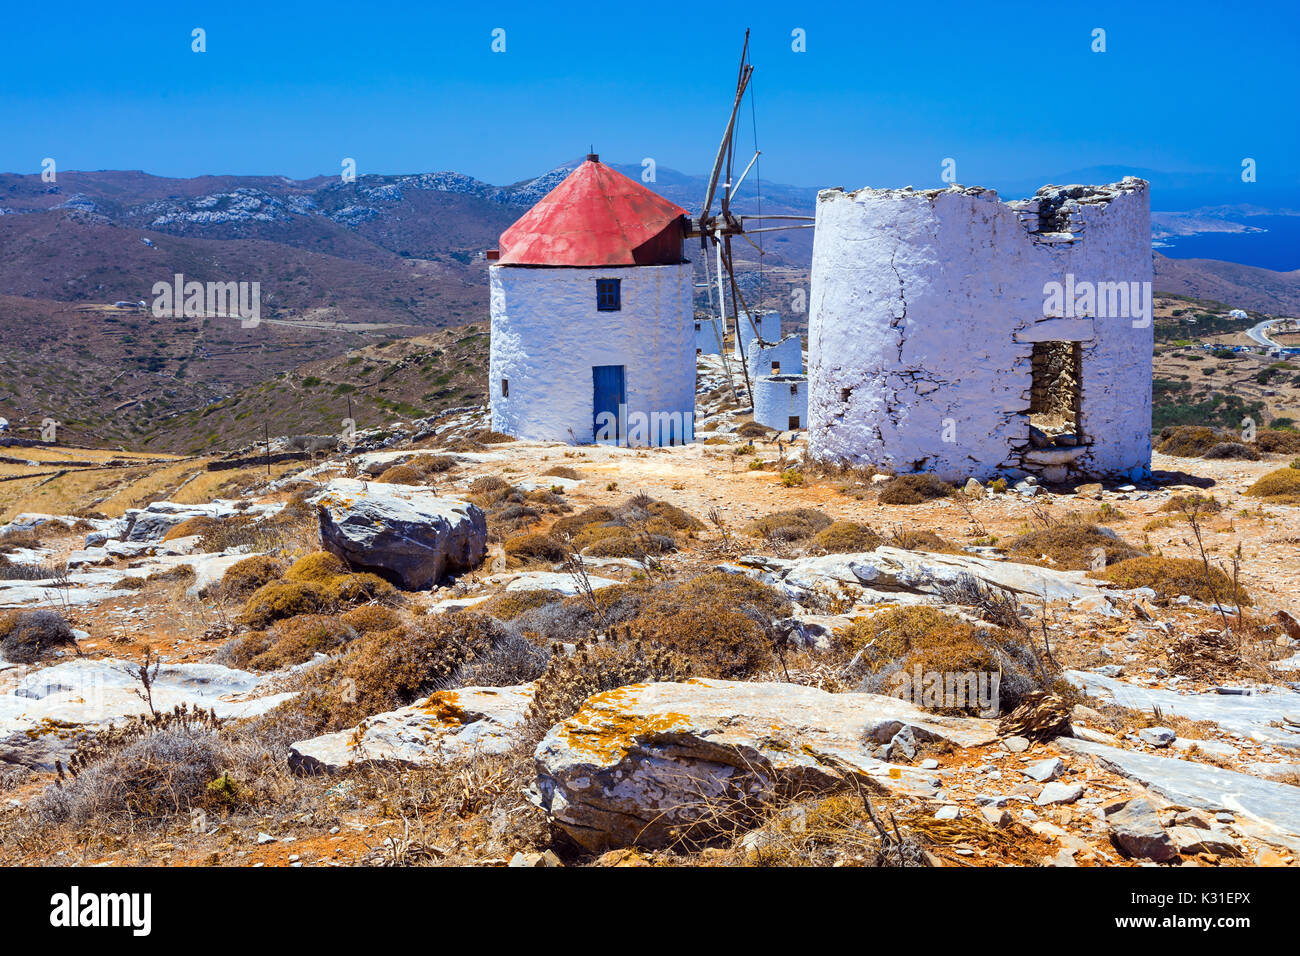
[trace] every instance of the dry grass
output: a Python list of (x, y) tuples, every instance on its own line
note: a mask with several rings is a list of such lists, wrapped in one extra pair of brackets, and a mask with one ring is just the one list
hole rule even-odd
[(882, 504), (899, 505), (908, 505), (917, 504), (936, 499), (949, 497), (955, 494), (955, 488), (930, 473), (899, 475), (882, 485), (878, 499)]
[(884, 539), (868, 526), (849, 521), (837, 521), (813, 536), (811, 545), (829, 553), (854, 553), (870, 551), (882, 544)]
[[(980, 627), (927, 606), (894, 607), (857, 620), (837, 637), (841, 656), (851, 661), (847, 671), (865, 676), (863, 689), (880, 694), (889, 691), (897, 673), (914, 674), (919, 667), (920, 673), (959, 674), (1000, 674), (999, 704), (1003, 712), (1015, 707), (1027, 693), (1043, 688), (1048, 670), (1023, 635), (995, 627)], [(937, 712), (957, 715), (977, 712), (977, 701), (970, 701), (968, 706), (934, 707)]]
[(1300, 470), (1288, 467), (1265, 474), (1245, 490), (1244, 494), (1260, 498), (1273, 504), (1300, 504)]
[(71, 628), (61, 615), (51, 610), (31, 610), (16, 612), (0, 612), (0, 656), (11, 663), (22, 664), (32, 664), (62, 648), (76, 648), (76, 642)]
[(1233, 581), (1224, 571), (1211, 565), (1208, 570), (1202, 562), (1194, 559), (1155, 557), (1139, 557), (1125, 560), (1110, 566), (1104, 573), (1104, 577), (1124, 589), (1148, 587), (1169, 599), (1182, 595), (1207, 603), (1220, 602), (1251, 606), (1253, 601), (1249, 593), (1243, 588), (1238, 587), (1235, 602)]
[(1017, 560), (1072, 570), (1094, 570), (1099, 562), (1108, 565), (1140, 556), (1144, 553), (1104, 526), (1090, 523), (1074, 514), (1064, 519), (1043, 518), (1039, 527), (1015, 538), (1007, 544), (1009, 556)]
[(821, 511), (811, 508), (801, 507), (774, 512), (754, 520), (744, 529), (751, 535), (772, 543), (794, 544), (810, 541), (820, 532), (827, 530), (833, 525), (832, 519)]

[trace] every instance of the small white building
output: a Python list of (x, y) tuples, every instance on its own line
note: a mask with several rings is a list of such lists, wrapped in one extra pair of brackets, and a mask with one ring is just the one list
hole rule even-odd
[(803, 374), (803, 359), (802, 338), (798, 333), (794, 333), (772, 344), (751, 341), (747, 349), (746, 360), (750, 377), (755, 378), (765, 376)]
[(1047, 481), (1124, 476), (1131, 480), (1150, 473), (1153, 311), (1148, 183), (1131, 177), (1107, 186), (1045, 186), (1030, 200), (1002, 202), (994, 191), (976, 188), (824, 190), (818, 196), (811, 280), (809, 344), (809, 451), (815, 458), (876, 465), (902, 472), (927, 471), (949, 480), (1035, 473)]
[(489, 385), (492, 428), (526, 439), (656, 446), (687, 443), (693, 439), (696, 365), (696, 335), (693, 317), (694, 270), (683, 254), (686, 211), (590, 157), (501, 236), (498, 254), (489, 253), (491, 329)]
[(696, 355), (721, 355), (725, 331), (723, 322), (716, 317), (697, 316), (694, 321)]
[(804, 375), (784, 374), (753, 379), (754, 403), (753, 419), (758, 423), (780, 431), (793, 431), (807, 427), (808, 403), (808, 380)]
[(747, 355), (750, 343), (755, 339), (755, 327), (762, 341), (772, 343), (779, 341), (781, 336), (781, 320), (779, 312), (765, 309), (739, 313), (739, 333), (733, 345), (733, 354), (739, 359), (743, 354)]

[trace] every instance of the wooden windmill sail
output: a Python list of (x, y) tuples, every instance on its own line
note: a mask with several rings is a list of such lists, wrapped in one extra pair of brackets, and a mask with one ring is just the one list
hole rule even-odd
[[(742, 313), (755, 332), (755, 341), (762, 341), (750, 311), (746, 306), (736, 278), (732, 253), (732, 236), (740, 236), (753, 244), (748, 235), (789, 229), (812, 228), (812, 217), (792, 216), (769, 217), (736, 215), (731, 208), (732, 199), (762, 153), (758, 149), (738, 179), (733, 179), (735, 151), (735, 129), (738, 112), (754, 71), (748, 56), (749, 34), (746, 30), (733, 105), (718, 149), (699, 216), (690, 220), (686, 232), (687, 238), (699, 238), (705, 257), (706, 276), (710, 251), (716, 260), (718, 290), (717, 321), (724, 330), (727, 326), (725, 287), (729, 286), (731, 294), (731, 325), (741, 356), (741, 364), (750, 405), (753, 406), (753, 395), (740, 327)], [(746, 230), (744, 221), (765, 218), (800, 221), (787, 225)], [(729, 381), (731, 377), (724, 350), (718, 342)], [(720, 211), (713, 215), (714, 198), (719, 199)], [(719, 195), (719, 181), (725, 168), (726, 176)]]

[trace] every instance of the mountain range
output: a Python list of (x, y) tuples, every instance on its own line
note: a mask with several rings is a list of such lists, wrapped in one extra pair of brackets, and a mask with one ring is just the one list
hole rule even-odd
[[(60, 172), (55, 183), (34, 175), (0, 174), (0, 415), (31, 427), (48, 416), (66, 424), (66, 439), (165, 447), (168, 425), (296, 368), (395, 340), (487, 319), (486, 249), (495, 248), (500, 233), (573, 170), (580, 158), (526, 181), (499, 187), (456, 172), (361, 176), (348, 183), (337, 177), (213, 176), (177, 180), (136, 171)], [(1157, 289), (1276, 314), (1300, 314), (1300, 272), (1278, 272), (1214, 260), (1172, 259), (1156, 254)], [(813, 229), (764, 233), (732, 244), (745, 300), (783, 308), (793, 287), (807, 287)], [(132, 304), (151, 301), (154, 283), (171, 283), (178, 272), (188, 281), (260, 282), (263, 324), (251, 330), (228, 318), (162, 319)], [(752, 171), (733, 205), (742, 215), (812, 215), (818, 189), (764, 182)], [(707, 179), (661, 167), (649, 174), (639, 165), (610, 165), (696, 213)], [(1159, 219), (1160, 228), (1192, 230), (1253, 214), (1221, 206)], [(186, 446), (226, 444), (229, 436), (187, 428)], [(805, 316), (789, 315), (788, 328), (801, 329)], [(1092, 182), (1123, 170), (1092, 170)], [(709, 300), (701, 287), (697, 304), (705, 308)], [(426, 391), (402, 395), (408, 405)]]

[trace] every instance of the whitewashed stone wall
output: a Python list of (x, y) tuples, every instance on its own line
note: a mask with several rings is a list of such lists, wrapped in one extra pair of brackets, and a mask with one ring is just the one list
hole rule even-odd
[(722, 322), (716, 318), (699, 317), (694, 320), (695, 330), (695, 344), (698, 355), (721, 355), (721, 343), (726, 333)]
[[(593, 366), (625, 365), (628, 415), (679, 415), (689, 439), (693, 433), (696, 364), (692, 300), (694, 278), (690, 262), (673, 265), (606, 268), (527, 267), (495, 265), (490, 268), (491, 341), (489, 382), (492, 428), (524, 439), (593, 442)], [(597, 279), (621, 278), (621, 311), (601, 312), (596, 309)], [(509, 380), (508, 396), (502, 396), (502, 379)]]
[[(797, 375), (803, 373), (803, 353), (801, 336), (796, 333), (770, 345), (755, 342), (751, 342), (747, 348), (746, 358), (750, 377), (754, 378), (776, 374), (785, 375)], [(772, 368), (774, 362), (779, 364), (779, 370), (775, 373)]]
[(807, 428), (809, 385), (805, 375), (783, 375), (755, 379), (752, 383), (754, 394), (754, 420), (768, 427), (783, 431), (790, 430), (790, 419), (797, 415), (799, 428)]
[[(819, 459), (872, 463), (901, 471), (928, 470), (950, 480), (1055, 468), (1073, 477), (1138, 476), (1149, 471), (1153, 333), (1149, 316), (1107, 317), (1094, 307), (1087, 315), (1044, 317), (1048, 282), (1150, 283), (1152, 276), (1147, 183), (1131, 178), (1107, 187), (1045, 187), (1033, 200), (1004, 204), (993, 191), (979, 189), (822, 191), (817, 204), (809, 316), (810, 452)], [(1028, 414), (1033, 341), (1081, 341), (1083, 447), (1030, 451)]]
[[(771, 310), (762, 310), (749, 313), (740, 313), (739, 335), (733, 346), (733, 351), (736, 357), (741, 357), (742, 345), (747, 355), (749, 346), (754, 338), (754, 327), (757, 326), (760, 338), (767, 342), (778, 342), (781, 336), (781, 318), (778, 312)], [(752, 323), (746, 318), (747, 314), (752, 318)]]

